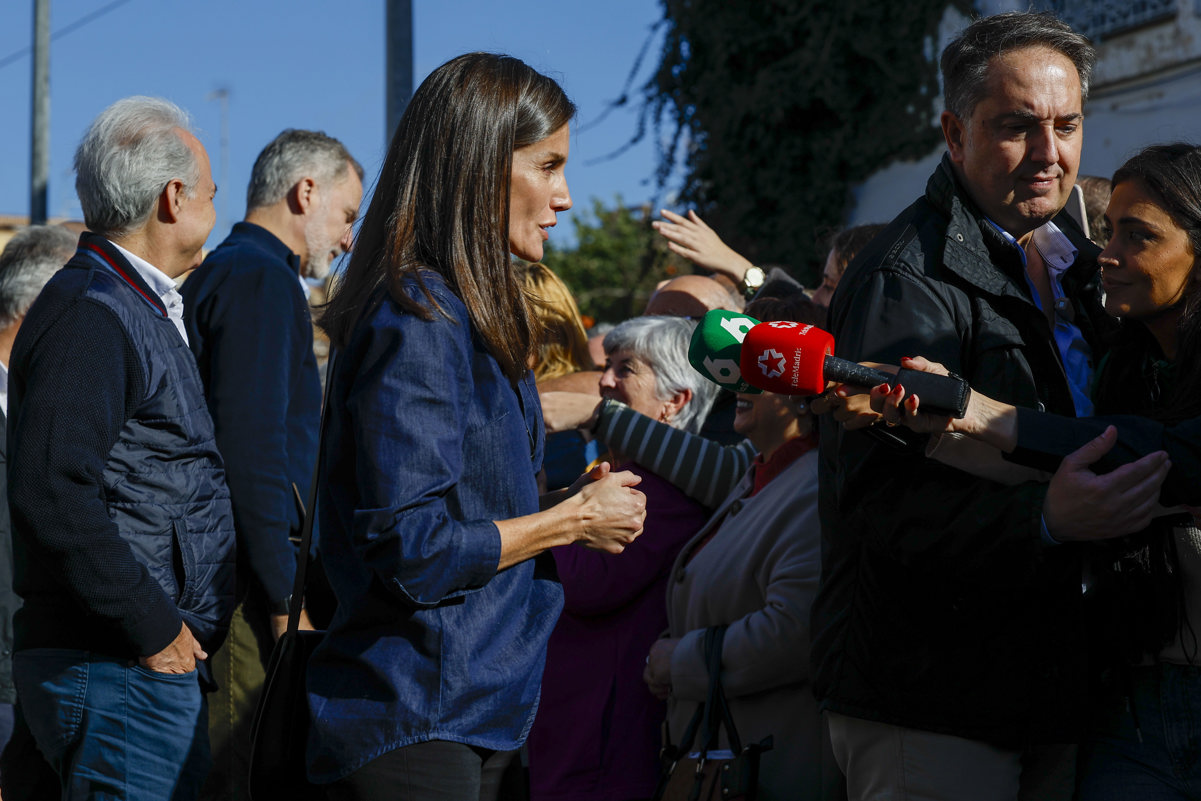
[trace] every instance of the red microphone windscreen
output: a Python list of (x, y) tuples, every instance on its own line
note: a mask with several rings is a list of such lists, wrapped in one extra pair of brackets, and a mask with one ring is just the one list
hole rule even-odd
[(825, 358), (833, 353), (834, 339), (832, 335), (814, 326), (790, 321), (775, 321), (757, 324), (746, 333), (740, 353), (740, 367), (743, 378), (753, 385), (769, 392), (794, 395), (814, 395), (823, 392), (827, 384), (823, 374)]

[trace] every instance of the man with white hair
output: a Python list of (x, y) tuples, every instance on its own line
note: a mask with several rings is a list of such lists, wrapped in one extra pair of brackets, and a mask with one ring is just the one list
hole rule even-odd
[[(14, 339), (27, 311), (49, 278), (69, 260), (75, 251), (76, 237), (60, 226), (35, 225), (22, 229), (8, 242), (0, 256), (0, 750), (9, 742), (13, 729), (16, 693), (12, 678), (12, 618), (20, 603), (13, 587), (11, 520), (8, 508), (5, 458), (8, 388), (8, 368)], [(0, 786), (4, 779), (0, 773)]]
[(301, 526), (291, 486), (306, 496), (315, 460), (321, 393), (304, 278), (325, 278), (332, 259), (350, 249), (352, 228), (362, 197), (362, 169), (339, 141), (320, 132), (289, 129), (278, 135), (256, 158), (248, 188), (246, 217), (184, 283), (185, 321), (216, 429), (218, 447), (224, 458), (233, 503), (239, 551), (238, 605), (227, 646), (213, 661), (220, 689), (210, 698), (210, 734), (215, 764), (202, 796), (208, 799), (246, 798), (250, 722), (273, 642), (285, 628), (296, 567), (296, 552), (288, 537)]
[(31, 225), (17, 232), (0, 253), (0, 412), (7, 414), (8, 383), (7, 377), (13, 342), (26, 313), (46, 283), (75, 253), (77, 239), (70, 231), (58, 225)]
[[(43, 755), (60, 776), (63, 798), (190, 799), (207, 769), (208, 747), (202, 686), (212, 686), (204, 660), (224, 639), (234, 600), (234, 538), (232, 509), (199, 376), (186, 344), (180, 299), (172, 279), (196, 265), (215, 218), (209, 158), (179, 108), (163, 100), (135, 96), (110, 105), (92, 123), (75, 154), (76, 184), (87, 228), (72, 259), (52, 277), (27, 313), (13, 346), (9, 385), (9, 499), (12, 514), (16, 589), (24, 601), (16, 616), (14, 670), (19, 708)], [(35, 771), (35, 759), (8, 765), (9, 770)]]

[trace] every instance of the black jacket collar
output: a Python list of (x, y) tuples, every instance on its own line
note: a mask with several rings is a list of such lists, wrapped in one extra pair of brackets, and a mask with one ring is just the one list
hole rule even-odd
[(230, 233), (217, 249), (234, 246), (238, 247), (249, 246), (262, 250), (275, 260), (286, 263), (299, 277), (300, 269), (300, 258), (284, 243), (275, 234), (259, 225), (241, 220), (233, 226)]
[[(948, 154), (944, 154), (941, 162), (927, 183), (926, 200), (948, 219), (942, 263), (965, 280), (992, 294), (1017, 296), (1032, 301), (1026, 280), (1023, 262), (1014, 245), (992, 225), (963, 188), (955, 174)], [(1062, 210), (1052, 220), (1078, 251), (1077, 259), (1065, 273), (1062, 282), (1065, 286), (1083, 286), (1095, 279), (1097, 271), (1096, 257), (1101, 250), (1086, 238), (1074, 220)]]

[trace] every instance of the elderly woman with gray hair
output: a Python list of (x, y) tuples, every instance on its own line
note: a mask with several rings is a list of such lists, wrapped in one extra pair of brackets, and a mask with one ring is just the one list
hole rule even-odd
[[(649, 799), (658, 778), (659, 729), (666, 711), (663, 702), (653, 697), (641, 678), (647, 651), (667, 625), (665, 594), (670, 568), (680, 549), (706, 521), (706, 509), (667, 481), (623, 456), (619, 442), (613, 444), (612, 463), (641, 477), (640, 490), (645, 494), (647, 515), (642, 536), (618, 555), (592, 553), (573, 546), (553, 550), (565, 594), (565, 608), (549, 642), (540, 709), (528, 741), (532, 799)], [(604, 339), (606, 361), (600, 393), (654, 419), (685, 431), (698, 432), (718, 390), (688, 365), (687, 351), (695, 323), (678, 317), (650, 316), (631, 319), (617, 326)]]

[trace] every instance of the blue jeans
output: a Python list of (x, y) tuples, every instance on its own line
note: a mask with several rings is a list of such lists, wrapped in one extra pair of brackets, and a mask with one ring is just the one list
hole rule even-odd
[(39, 749), (61, 778), (64, 800), (89, 799), (120, 801), (188, 801), (194, 799), (209, 767), (206, 708), (195, 671), (185, 674), (159, 674), (127, 661), (77, 650), (33, 649), (19, 652), (14, 656), (14, 678), (23, 712)]
[(1131, 700), (1141, 728), (1141, 743), (1135, 729), (1134, 720), (1125, 698), (1112, 699), (1100, 712), (1092, 739), (1082, 750), (1078, 801), (1115, 801), (1138, 798), (1142, 801), (1157, 801), (1171, 799), (1201, 799), (1201, 668), (1162, 664), (1133, 669), (1133, 692)]
[[(0, 703), (0, 753), (6, 747), (13, 734), (15, 722), (15, 704), (4, 703)], [(2, 768), (0, 765), (0, 787), (3, 787)]]

